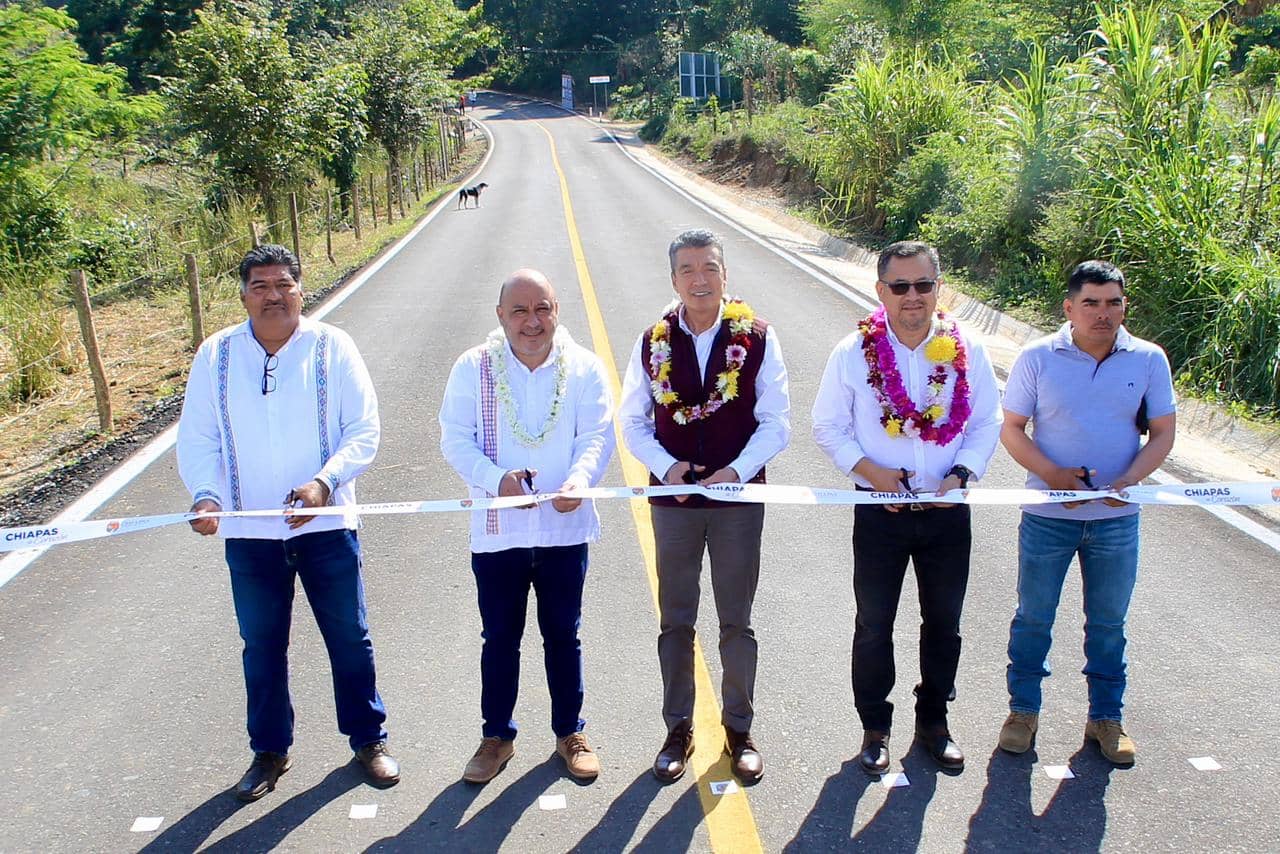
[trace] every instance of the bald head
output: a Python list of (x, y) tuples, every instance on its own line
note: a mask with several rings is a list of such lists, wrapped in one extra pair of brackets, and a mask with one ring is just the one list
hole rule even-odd
[(498, 303), (501, 307), (510, 293), (518, 286), (530, 287), (538, 289), (550, 300), (555, 301), (555, 294), (554, 289), (547, 277), (539, 271), (531, 268), (521, 268), (511, 273), (501, 284)]
[(531, 370), (535, 370), (546, 360), (554, 344), (554, 338), (558, 322), (558, 305), (553, 287), (545, 275), (536, 270), (524, 268), (511, 273), (501, 286), (496, 313), (511, 349), (515, 356)]

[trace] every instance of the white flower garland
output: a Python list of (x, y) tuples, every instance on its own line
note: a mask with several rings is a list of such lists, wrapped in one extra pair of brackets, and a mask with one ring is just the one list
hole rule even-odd
[(520, 420), (518, 407), (513, 396), (507, 372), (507, 360), (508, 342), (500, 327), (489, 334), (486, 345), (490, 358), (490, 369), (496, 396), (512, 434), (521, 445), (532, 448), (542, 446), (553, 431), (562, 411), (567, 389), (567, 362), (565, 352), (568, 336), (558, 327), (553, 340), (553, 347), (557, 348), (555, 363), (555, 390), (550, 409), (542, 426), (537, 434), (530, 433)]

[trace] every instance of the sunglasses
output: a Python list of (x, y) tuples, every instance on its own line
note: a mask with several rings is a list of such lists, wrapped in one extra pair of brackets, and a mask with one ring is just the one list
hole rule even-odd
[(917, 294), (927, 294), (933, 291), (936, 284), (936, 280), (926, 279), (911, 282), (906, 281), (882, 282), (895, 296), (905, 296), (913, 287)]
[(276, 390), (276, 378), (273, 373), (278, 364), (278, 357), (274, 354), (268, 354), (264, 360), (263, 373), (261, 383), (261, 391), (264, 396)]

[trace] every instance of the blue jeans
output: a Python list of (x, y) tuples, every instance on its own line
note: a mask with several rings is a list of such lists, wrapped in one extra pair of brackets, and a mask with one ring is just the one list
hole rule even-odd
[(368, 632), (358, 541), (355, 532), (343, 529), (305, 534), (285, 540), (263, 539), (227, 539), (225, 549), (239, 630), (244, 643), (243, 664), (247, 695), (247, 724), (251, 750), (287, 753), (293, 741), (294, 714), (288, 687), (287, 653), (296, 576), (300, 579), (329, 654), (339, 730), (348, 737), (353, 751), (386, 737), (384, 704), (376, 689), (373, 647)]
[(581, 600), (588, 564), (587, 544), (569, 546), (507, 549), (496, 553), (472, 553), (472, 568), (476, 579), (483, 640), (481, 659), (483, 737), (515, 738), (519, 727), (513, 717), (519, 685), (520, 645), (524, 630), (529, 589), (535, 590), (538, 625), (543, 639), (544, 663), (551, 702), (551, 725), (558, 739), (582, 730), (586, 724), (580, 717), (584, 694), (581, 648), (578, 634), (581, 618)]
[(1127, 668), (1125, 622), (1137, 572), (1139, 541), (1139, 515), (1100, 520), (1061, 520), (1023, 512), (1019, 530), (1018, 607), (1010, 628), (1007, 677), (1011, 711), (1039, 713), (1041, 705), (1041, 680), (1050, 674), (1046, 660), (1052, 641), (1052, 629), (1065, 577), (1073, 557), (1079, 555), (1083, 588), (1085, 674), (1089, 688), (1089, 720), (1121, 720)]

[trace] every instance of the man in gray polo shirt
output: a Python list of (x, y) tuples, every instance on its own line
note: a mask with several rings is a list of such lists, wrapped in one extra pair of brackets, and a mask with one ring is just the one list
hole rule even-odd
[[(1168, 358), (1159, 346), (1131, 335), (1122, 324), (1126, 310), (1125, 281), (1120, 269), (1105, 261), (1085, 261), (1071, 273), (1063, 306), (1067, 321), (1056, 334), (1031, 342), (1014, 362), (1005, 391), (1002, 442), (1013, 458), (1028, 471), (1028, 488), (1066, 490), (1096, 487), (1120, 491), (1141, 481), (1161, 465), (1174, 443), (1176, 410)], [(1079, 554), (1085, 615), (1085, 668), (1090, 702), (1085, 738), (1097, 741), (1104, 756), (1115, 764), (1131, 764), (1137, 749), (1120, 722), (1126, 679), (1125, 620), (1136, 577), (1139, 542), (1139, 506), (1114, 499), (1098, 501), (1024, 506), (1019, 531), (1018, 607), (1011, 625), (1007, 677), (1011, 711), (1000, 732), (999, 747), (1015, 754), (1028, 750), (1036, 734), (1054, 617), (1071, 558)], [(1034, 436), (1027, 434), (1027, 424), (1035, 421)], [(1150, 432), (1145, 445), (1140, 437), (1143, 428)]]

